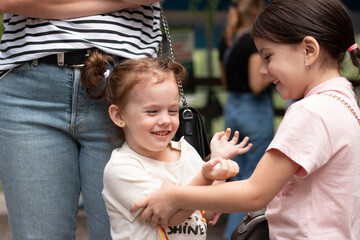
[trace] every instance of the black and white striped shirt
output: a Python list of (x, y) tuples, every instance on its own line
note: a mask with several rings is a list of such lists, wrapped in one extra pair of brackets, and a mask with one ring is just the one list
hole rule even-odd
[(127, 58), (133, 58), (156, 57), (159, 44), (162, 39), (160, 21), (160, 11), (159, 2), (134, 9), (128, 9), (112, 13), (79, 18), (74, 19), (60, 20), (38, 19), (8, 14), (4, 14), (4, 23), (5, 31), (2, 37), (0, 48), (0, 71), (10, 69), (24, 62), (40, 58), (48, 55), (75, 50), (92, 48), (95, 47), (104, 51), (110, 54)]

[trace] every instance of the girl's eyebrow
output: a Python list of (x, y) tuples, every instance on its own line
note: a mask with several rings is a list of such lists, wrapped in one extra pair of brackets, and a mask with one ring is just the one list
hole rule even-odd
[(258, 51), (259, 54), (263, 54), (264, 51), (270, 50), (270, 48), (263, 48)]

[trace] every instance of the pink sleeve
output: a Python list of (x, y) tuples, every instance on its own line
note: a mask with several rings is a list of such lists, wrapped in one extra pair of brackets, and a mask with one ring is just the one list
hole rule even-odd
[(330, 157), (331, 149), (329, 139), (328, 132), (323, 120), (318, 112), (313, 110), (312, 108), (305, 108), (304, 104), (299, 103), (295, 103), (287, 111), (282, 122), (281, 123), (273, 140), (270, 144), (267, 150), (276, 149), (280, 151), (293, 161), (300, 165), (303, 168), (295, 174), (300, 177), (305, 177), (315, 171), (326, 163)]

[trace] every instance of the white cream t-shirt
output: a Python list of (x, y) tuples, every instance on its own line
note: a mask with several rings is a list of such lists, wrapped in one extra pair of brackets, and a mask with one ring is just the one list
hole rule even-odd
[[(162, 239), (157, 237), (158, 228), (153, 228), (147, 223), (140, 223), (137, 217), (140, 211), (131, 214), (129, 210), (131, 205), (137, 200), (161, 188), (162, 182), (167, 181), (181, 185), (187, 185), (202, 169), (203, 161), (194, 148), (182, 138), (179, 142), (170, 142), (173, 148), (181, 150), (181, 155), (179, 160), (171, 163), (161, 162), (148, 158), (142, 156), (132, 151), (126, 143), (120, 148), (114, 150), (110, 159), (105, 168), (104, 175), (104, 184), (103, 195), (108, 213), (110, 218), (111, 228), (111, 233), (113, 240), (143, 240), (141, 239), (151, 240)], [(162, 234), (166, 234), (168, 239), (205, 240), (207, 226), (202, 217), (201, 211), (195, 211), (196, 212), (184, 222), (177, 226), (164, 228)]]

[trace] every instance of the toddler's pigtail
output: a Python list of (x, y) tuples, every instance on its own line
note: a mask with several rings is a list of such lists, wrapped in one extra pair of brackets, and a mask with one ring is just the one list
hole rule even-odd
[(106, 81), (103, 81), (104, 78), (109, 77), (108, 71), (107, 66), (114, 61), (111, 56), (101, 52), (97, 50), (90, 52), (87, 58), (84, 63), (84, 66), (81, 73), (81, 81), (86, 90), (87, 93), (91, 98), (98, 99), (103, 97), (104, 89), (103, 84), (106, 84)]
[(183, 65), (178, 63), (179, 62), (168, 62), (167, 64), (167, 68), (174, 73), (174, 76), (177, 81), (184, 82), (186, 80), (187, 76), (187, 72)]

